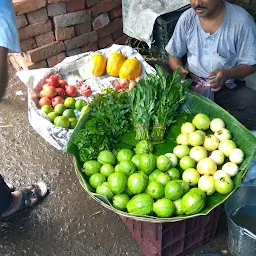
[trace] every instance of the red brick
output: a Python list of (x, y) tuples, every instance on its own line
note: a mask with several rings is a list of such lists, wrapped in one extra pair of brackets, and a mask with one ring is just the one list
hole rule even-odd
[(118, 39), (113, 42), (116, 44), (125, 45), (129, 37), (125, 34)]
[(114, 32), (123, 27), (123, 25), (122, 18), (118, 18), (114, 20), (106, 26), (105, 27), (98, 30), (98, 34), (99, 38), (102, 38), (107, 36), (108, 35), (109, 35)]
[(91, 51), (97, 51), (98, 49), (98, 44), (96, 43), (90, 43), (92, 44), (88, 44), (81, 47), (81, 50), (83, 53)]
[(48, 64), (49, 67), (53, 67), (62, 61), (66, 58), (66, 54), (63, 52), (61, 53), (60, 53), (56, 55), (50, 57), (46, 60)]
[(51, 31), (49, 32), (35, 36), (36, 42), (38, 47), (40, 47), (47, 44), (53, 43), (55, 41), (55, 37), (53, 31)]
[(47, 10), (46, 8), (42, 8), (37, 10), (36, 10), (32, 12), (26, 14), (28, 20), (30, 24), (33, 24), (47, 20), (48, 20)]
[(85, 9), (85, 0), (73, 0), (66, 3), (67, 8), (67, 12), (73, 12), (83, 10)]
[(49, 4), (51, 4), (63, 2), (73, 1), (71, 0), (47, 0), (48, 5)]
[(26, 70), (36, 69), (43, 68), (47, 68), (48, 66), (46, 61), (45, 60), (39, 61), (41, 62), (34, 63), (30, 61), (29, 61), (25, 58), (21, 55), (23, 54), (12, 54), (12, 55), (16, 62), (20, 67), (21, 69)]
[(55, 42), (53, 43), (39, 47), (33, 50), (27, 51), (25, 57), (32, 62), (38, 62), (42, 60), (46, 59), (59, 53), (65, 50), (65, 47), (63, 42)]
[(72, 27), (58, 28), (55, 29), (55, 34), (57, 42), (58, 41), (67, 40), (72, 38), (75, 37), (75, 31), (73, 25)]
[(113, 44), (113, 39), (111, 35), (109, 35), (105, 37), (100, 39), (98, 42), (98, 46), (100, 50), (101, 49)]
[(14, 6), (15, 12), (17, 15), (31, 12), (39, 9), (46, 6), (47, 4), (46, 0), (12, 0), (12, 2)]
[(53, 18), (54, 22), (55, 28), (72, 26), (72, 25), (84, 23), (91, 21), (91, 11), (89, 10), (85, 10), (81, 11), (69, 13), (68, 13), (56, 16)]
[(63, 14), (67, 13), (66, 12), (66, 4), (64, 3), (54, 3), (56, 4), (51, 4), (47, 6), (47, 8), (48, 16), (51, 17)]
[(122, 16), (122, 8), (123, 7), (119, 6), (115, 8), (110, 11), (110, 19), (113, 20), (114, 19)]
[(28, 25), (28, 22), (26, 16), (23, 14), (21, 15), (16, 16), (16, 21), (17, 27), (18, 29), (24, 27)]
[(30, 38), (34, 36), (48, 32), (52, 30), (52, 24), (50, 20), (46, 20), (48, 21), (40, 22), (35, 24), (29, 25), (23, 28), (19, 29), (19, 34), (20, 40), (24, 40)]
[(82, 52), (80, 48), (76, 48), (78, 49), (74, 49), (70, 51), (66, 52), (66, 54), (68, 57), (76, 55), (83, 53)]
[(35, 38), (30, 38), (28, 39), (27, 39), (23, 41), (20, 42), (21, 51), (24, 52), (28, 50), (30, 50), (36, 48), (37, 46)]
[(69, 51), (78, 48), (87, 44), (93, 43), (98, 41), (97, 31), (93, 31), (82, 35), (81, 35), (69, 40), (67, 40), (64, 42), (65, 44), (66, 51)]
[(122, 0), (104, 0), (102, 1), (96, 5), (91, 8), (92, 13), (92, 17), (96, 17), (100, 14), (106, 12), (107, 12), (122, 4)]
[(103, 0), (85, 0), (86, 7), (89, 8), (101, 2)]
[(113, 39), (115, 40), (119, 38), (123, 35), (123, 29), (122, 28), (112, 33)]
[(106, 13), (104, 13), (95, 18), (92, 24), (93, 25), (93, 29), (96, 30), (97, 30), (104, 27), (109, 24), (110, 20), (108, 14)]
[(91, 22), (86, 23), (80, 24), (75, 25), (75, 32), (76, 36), (77, 36), (90, 32), (92, 30), (91, 27)]

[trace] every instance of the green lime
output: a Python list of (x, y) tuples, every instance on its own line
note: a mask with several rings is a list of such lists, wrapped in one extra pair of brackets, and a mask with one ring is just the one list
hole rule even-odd
[(75, 114), (74, 110), (70, 109), (66, 109), (66, 111), (65, 109), (62, 115), (63, 116), (69, 119), (70, 118), (76, 118), (76, 114)]
[(171, 179), (168, 174), (161, 172), (161, 173), (157, 175), (155, 180), (165, 186), (170, 180), (171, 182)]
[(105, 182), (103, 183), (96, 188), (96, 193), (100, 195), (104, 196), (109, 200), (111, 200), (113, 198), (114, 194), (110, 189), (108, 184), (109, 183)]
[(205, 201), (206, 199), (206, 193), (200, 189), (198, 188), (192, 188), (188, 191), (191, 193), (192, 191), (192, 193), (196, 193), (200, 195)]
[(131, 197), (132, 196), (134, 195), (130, 190), (127, 186), (124, 192), (126, 194)]
[(126, 160), (121, 162), (116, 166), (118, 166), (115, 170), (116, 172), (120, 172), (126, 174), (128, 176), (129, 176), (136, 171), (136, 167), (133, 163), (133, 162), (129, 160)]
[(151, 215), (153, 211), (153, 205), (154, 201), (153, 200), (149, 195), (145, 193), (140, 193), (142, 194), (138, 194), (131, 198), (127, 205), (127, 209), (128, 213), (139, 215)]
[(86, 101), (82, 99), (78, 99), (75, 103), (75, 109), (79, 110), (80, 112), (84, 106), (87, 106), (87, 102)]
[(139, 166), (139, 160), (140, 156), (138, 155), (134, 155), (131, 159), (131, 160), (138, 169)]
[(161, 198), (163, 199), (158, 199), (153, 205), (153, 210), (158, 217), (163, 218), (168, 218), (172, 216), (175, 212), (175, 207), (172, 201), (166, 198)]
[(156, 163), (157, 169), (164, 172), (168, 170), (170, 167), (171, 169), (171, 163), (170, 159), (166, 156), (165, 155), (161, 155), (157, 157)]
[(100, 173), (96, 173), (92, 175), (89, 180), (89, 184), (95, 189), (104, 182), (106, 181), (106, 177), (102, 174)]
[(47, 115), (51, 122), (54, 123), (55, 118), (60, 115), (56, 112), (54, 111), (47, 114)]
[(175, 206), (176, 210), (175, 209), (175, 214), (176, 216), (181, 215), (183, 215), (184, 214), (182, 210), (181, 204), (182, 198), (178, 199), (173, 201), (173, 202)]
[(170, 169), (165, 173), (168, 174), (170, 176), (171, 180), (179, 180), (181, 177), (181, 175), (178, 169), (176, 168), (172, 168)]
[(146, 192), (153, 198), (155, 199), (159, 199), (163, 197), (164, 197), (164, 186), (160, 183), (156, 181), (152, 181), (148, 184)]
[(155, 181), (157, 176), (161, 173), (162, 173), (160, 170), (156, 169), (151, 173), (149, 175), (149, 181)]
[(66, 109), (65, 105), (63, 104), (58, 104), (54, 107), (54, 111), (61, 115), (62, 115), (62, 114)]
[(75, 109), (75, 105), (76, 101), (73, 97), (67, 97), (64, 101), (64, 103), (65, 107), (71, 109)]
[(70, 122), (70, 128), (73, 129), (76, 127), (78, 120), (75, 118), (70, 118), (68, 119)]
[(128, 178), (127, 186), (130, 191), (134, 194), (138, 194), (144, 192), (147, 186), (147, 180), (145, 176), (141, 173), (132, 173)]
[(143, 172), (148, 175), (155, 169), (156, 165), (156, 161), (155, 156), (151, 153), (149, 154), (141, 154), (139, 160), (139, 170)]
[(53, 110), (53, 108), (49, 105), (45, 105), (41, 107), (41, 109), (46, 115), (52, 112)]
[(97, 159), (101, 164), (109, 164), (114, 165), (116, 163), (116, 159), (115, 155), (110, 151), (108, 150), (104, 150), (100, 152)]
[(183, 191), (183, 195), (187, 193), (190, 189), (190, 188), (189, 184), (182, 180), (176, 180), (179, 184), (180, 182), (181, 187), (182, 185)]
[(189, 192), (183, 196), (181, 203), (182, 210), (186, 215), (190, 215), (195, 214), (199, 212), (203, 209), (205, 205), (205, 201), (199, 193), (191, 192)]
[(88, 112), (89, 110), (89, 105), (84, 106), (81, 110), (81, 116)]
[(54, 120), (54, 125), (58, 127), (67, 128), (69, 128), (70, 124), (70, 122), (66, 117), (62, 116), (57, 116)]
[(179, 163), (180, 167), (184, 170), (191, 168), (194, 168), (196, 165), (196, 163), (194, 159), (189, 156), (185, 156), (181, 158)]
[(101, 173), (106, 177), (107, 177), (111, 174), (115, 172), (115, 170), (113, 166), (109, 164), (103, 164), (100, 169), (100, 173)]
[(126, 188), (127, 182), (127, 178), (125, 174), (117, 172), (110, 174), (108, 178), (108, 183), (109, 187), (114, 194), (119, 194), (123, 193)]
[(117, 156), (117, 160), (120, 162), (127, 160), (131, 160), (131, 159), (133, 156), (133, 151), (129, 149), (122, 149), (118, 152)]
[(100, 171), (101, 165), (98, 161), (94, 160), (90, 160), (88, 161), (87, 161), (83, 164), (84, 172), (86, 175), (90, 177), (91, 176), (96, 173), (99, 173)]
[(153, 148), (152, 144), (148, 141), (144, 140), (142, 140), (136, 144), (135, 150), (136, 154), (140, 155), (141, 154), (148, 154), (153, 152)]
[(128, 203), (130, 199), (128, 195), (126, 194), (118, 194), (113, 197), (113, 206), (117, 209), (123, 211), (125, 211)]
[(165, 197), (168, 199), (172, 200), (176, 200), (182, 197), (184, 192), (184, 191), (180, 183), (175, 180), (168, 182), (165, 187)]

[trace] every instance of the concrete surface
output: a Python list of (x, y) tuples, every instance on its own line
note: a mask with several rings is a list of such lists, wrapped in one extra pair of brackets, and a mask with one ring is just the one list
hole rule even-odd
[[(73, 168), (71, 155), (58, 151), (49, 144), (33, 130), (28, 121), (27, 114), (27, 93), (25, 85), (21, 83), (15, 75), (14, 71), (10, 65), (10, 81), (6, 96), (0, 105), (0, 141), (1, 174), (5, 177), (6, 181), (14, 183), (15, 187), (27, 185), (38, 180), (44, 180), (49, 184), (50, 194), (43, 202), (32, 210), (28, 210), (6, 223), (0, 223), (0, 256), (7, 256), (88, 256), (118, 256), (122, 255), (137, 256), (143, 255), (135, 241), (118, 216), (104, 208), (88, 196), (79, 183)], [(219, 253), (214, 255), (229, 255), (227, 249), (227, 232), (225, 216), (222, 212), (221, 221), (216, 236), (208, 244), (199, 247), (187, 255), (192, 256), (204, 255), (204, 253)]]

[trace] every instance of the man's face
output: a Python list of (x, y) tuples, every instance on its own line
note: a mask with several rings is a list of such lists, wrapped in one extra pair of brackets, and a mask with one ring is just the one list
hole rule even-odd
[(208, 17), (212, 15), (215, 11), (218, 6), (219, 6), (222, 1), (223, 0), (190, 0), (191, 5), (193, 9), (194, 9), (198, 16), (203, 17)]

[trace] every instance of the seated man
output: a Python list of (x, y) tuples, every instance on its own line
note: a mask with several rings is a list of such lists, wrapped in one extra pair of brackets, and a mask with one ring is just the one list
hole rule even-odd
[[(245, 82), (238, 80), (244, 78), (256, 72), (256, 25), (252, 17), (242, 8), (238, 6), (227, 2), (223, 0), (190, 0), (192, 8), (184, 12), (181, 16), (177, 24), (173, 35), (165, 49), (170, 55), (169, 62), (172, 69), (180, 68), (183, 73), (189, 73), (194, 78), (196, 83), (201, 84), (210, 84), (211, 90), (214, 94), (214, 101), (229, 112), (243, 124), (248, 128), (252, 130), (256, 128), (256, 91), (246, 87)], [(187, 66), (183, 69), (182, 57), (187, 54)]]

